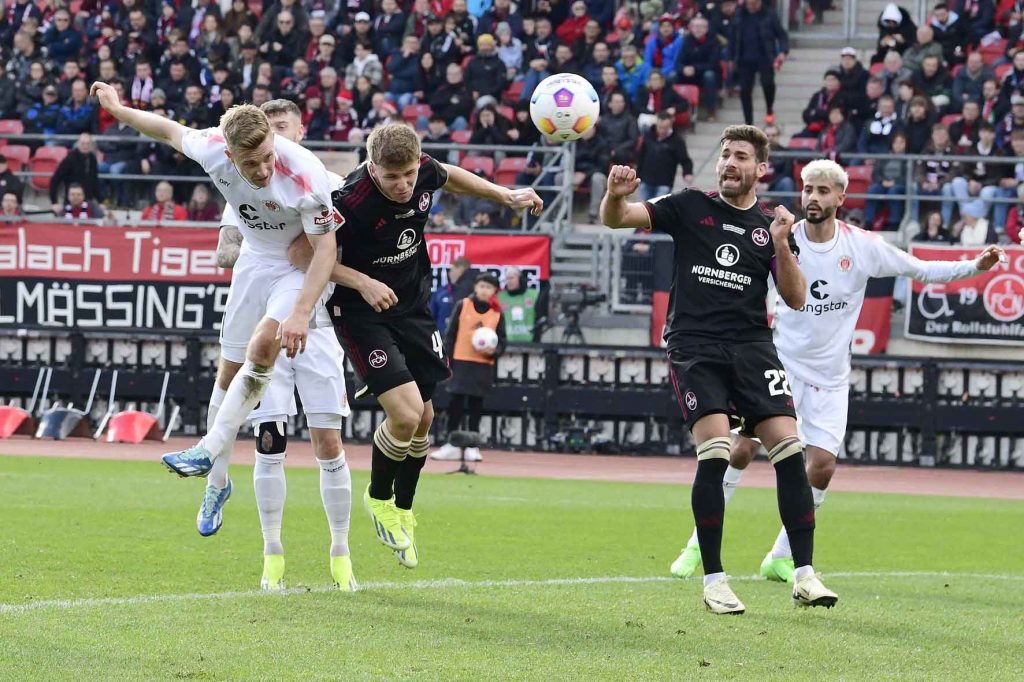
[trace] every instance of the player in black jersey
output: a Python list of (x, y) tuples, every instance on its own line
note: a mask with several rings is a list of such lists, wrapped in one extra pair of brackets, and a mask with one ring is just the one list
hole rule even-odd
[[(450, 376), (440, 334), (427, 306), (431, 290), (431, 266), (423, 234), (436, 189), (484, 197), (514, 210), (529, 209), (538, 216), (544, 204), (532, 189), (513, 190), (494, 184), (458, 167), (444, 164), (421, 152), (419, 136), (406, 124), (388, 124), (374, 129), (367, 140), (368, 160), (350, 173), (332, 198), (338, 221), (338, 261), (331, 280), (339, 285), (326, 305), (335, 328), (365, 386), (359, 394), (372, 391), (383, 407), (387, 417), (374, 432), (371, 479), (363, 499), (380, 540), (393, 551), (402, 565), (412, 568), (419, 564), (414, 537), (415, 518), (411, 510), (418, 479), (429, 448), (428, 434), (433, 418), (432, 395), (437, 384)], [(301, 268), (310, 250), (306, 239), (298, 239), (289, 256)]]
[(601, 208), (602, 222), (613, 228), (627, 227), (659, 230), (673, 236), (675, 252), (674, 276), (665, 335), (671, 367), (671, 379), (685, 420), (697, 443), (698, 464), (691, 499), (704, 569), (704, 603), (713, 613), (742, 613), (745, 607), (730, 588), (720, 560), (724, 511), (723, 480), (730, 456), (730, 416), (740, 417), (745, 430), (754, 432), (765, 446), (776, 471), (779, 511), (791, 541), (796, 569), (793, 599), (807, 606), (833, 606), (838, 597), (822, 585), (811, 567), (814, 524), (813, 500), (804, 467), (803, 447), (797, 436), (793, 401), (782, 365), (777, 356), (767, 318), (768, 276), (773, 275), (784, 302), (796, 310), (804, 305), (806, 283), (790, 244), (793, 215), (781, 206), (772, 213), (756, 199), (755, 186), (767, 171), (768, 141), (763, 132), (752, 126), (730, 126), (722, 133), (717, 171), (719, 191), (706, 193), (690, 189), (637, 204), (625, 201), (640, 185), (635, 171), (626, 166), (612, 166)]

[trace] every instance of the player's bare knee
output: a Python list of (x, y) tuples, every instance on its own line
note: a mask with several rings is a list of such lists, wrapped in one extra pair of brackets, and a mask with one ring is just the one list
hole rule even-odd
[(261, 324), (252, 337), (248, 346), (246, 356), (249, 361), (261, 366), (272, 367), (275, 362), (280, 351), (280, 342), (276, 335), (277, 329), (276, 322), (273, 326)]
[(411, 440), (418, 427), (423, 414), (423, 402), (417, 403), (410, 401), (394, 407), (387, 415), (388, 429), (393, 436), (403, 441)]
[(814, 487), (823, 490), (827, 488), (837, 468), (837, 458), (830, 453), (814, 448), (808, 448), (807, 459), (807, 472), (809, 483)]
[(256, 450), (258, 454), (267, 455), (281, 455), (286, 452), (287, 444), (287, 436), (286, 425), (284, 422), (271, 421), (267, 422), (261, 422), (257, 427), (256, 433), (257, 439)]
[(313, 447), (314, 455), (318, 460), (329, 461), (337, 458), (343, 454), (343, 444), (340, 430), (330, 429), (310, 428), (310, 434)]
[(742, 436), (738, 436), (733, 439), (730, 452), (730, 464), (733, 468), (740, 469), (745, 469), (753, 460), (760, 446), (756, 441)]
[(219, 362), (216, 381), (217, 386), (225, 390), (229, 387), (231, 382), (241, 367), (241, 363), (234, 362), (221, 357)]

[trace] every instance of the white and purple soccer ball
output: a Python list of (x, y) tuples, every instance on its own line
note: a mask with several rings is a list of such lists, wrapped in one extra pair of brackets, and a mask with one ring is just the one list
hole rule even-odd
[(600, 109), (599, 98), (593, 86), (583, 77), (570, 73), (553, 75), (543, 80), (535, 89), (530, 99), (530, 112), (532, 120), (537, 129), (551, 140), (561, 142), (576, 140), (583, 136), (597, 122)]
[(488, 327), (480, 327), (474, 331), (471, 341), (473, 348), (479, 352), (483, 352), (496, 349), (499, 341), (497, 333), (492, 329)]

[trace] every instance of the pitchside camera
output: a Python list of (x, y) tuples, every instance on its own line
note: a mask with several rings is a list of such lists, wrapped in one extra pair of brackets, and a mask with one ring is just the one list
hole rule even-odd
[(562, 312), (567, 315), (572, 314), (577, 314), (589, 307), (594, 306), (607, 300), (607, 296), (589, 289), (578, 287), (570, 287), (562, 290), (559, 297), (559, 302)]

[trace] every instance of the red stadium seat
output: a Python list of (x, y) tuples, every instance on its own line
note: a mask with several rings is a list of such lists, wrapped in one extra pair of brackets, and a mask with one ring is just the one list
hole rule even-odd
[(1004, 57), (1007, 47), (1007, 40), (1001, 39), (987, 46), (981, 47), (978, 50), (981, 54), (985, 64), (990, 65)]
[(158, 421), (154, 415), (139, 411), (125, 411), (112, 416), (107, 425), (106, 443), (123, 442), (137, 444), (145, 440), (160, 440), (160, 430)]
[(471, 131), (467, 130), (460, 131), (453, 131), (451, 134), (452, 142), (454, 143), (463, 145), (468, 144), (471, 137)]
[(880, 62), (878, 63), (872, 64), (869, 70), (870, 75), (873, 76), (877, 75), (884, 70), (884, 63)]
[(516, 121), (515, 120), (515, 110), (510, 106), (502, 104), (497, 107), (497, 112), (502, 116), (512, 122)]
[(683, 99), (688, 102), (691, 111), (696, 111), (699, 105), (700, 97), (700, 90), (698, 86), (686, 84), (678, 84), (673, 86), (674, 91)]
[(942, 116), (940, 122), (948, 128), (950, 125), (960, 119), (960, 114), (949, 114)]
[[(870, 184), (873, 169), (868, 166), (851, 166), (846, 169), (849, 179), (849, 184), (847, 190), (847, 195), (854, 194), (865, 194)], [(845, 209), (848, 210), (855, 208), (863, 208), (866, 202), (864, 198), (848, 198), (844, 204)]]
[(0, 121), (0, 136), (14, 136), (23, 134), (24, 130), (22, 122), (16, 119), (4, 119)]
[(524, 80), (519, 80), (510, 84), (503, 94), (502, 99), (505, 103), (514, 104), (519, 101), (525, 84)]
[(4, 439), (16, 434), (31, 435), (35, 432), (35, 421), (27, 411), (21, 408), (14, 406), (0, 406), (0, 439)]
[(419, 117), (424, 117), (429, 119), (432, 113), (431, 107), (427, 104), (409, 104), (404, 107), (402, 111), (403, 120), (407, 123), (415, 127)]
[(796, 137), (792, 137), (787, 144), (787, 149), (798, 150), (815, 150), (817, 146), (817, 138)]
[(49, 190), (51, 178), (59, 163), (68, 155), (68, 149), (61, 146), (43, 146), (38, 149), (31, 161), (29, 171), (43, 173), (44, 175), (31, 176), (31, 183), (33, 187), (41, 191)]
[(526, 161), (525, 157), (506, 157), (498, 164), (494, 181), (495, 183), (504, 187), (511, 187), (515, 185), (517, 176), (526, 166)]
[(6, 145), (0, 149), (0, 154), (3, 154), (8, 160), (9, 167), (12, 172), (18, 172), (28, 165), (31, 154), (31, 150), (28, 146), (22, 145)]
[(1001, 84), (1003, 80), (1006, 76), (1013, 68), (1013, 63), (1008, 63), (1006, 64), (1002, 64), (994, 68), (994, 72), (997, 82)]
[(482, 174), (485, 178), (490, 179), (494, 176), (495, 167), (495, 163), (492, 158), (484, 156), (467, 156), (461, 160), (459, 165), (464, 169), (476, 173)]

